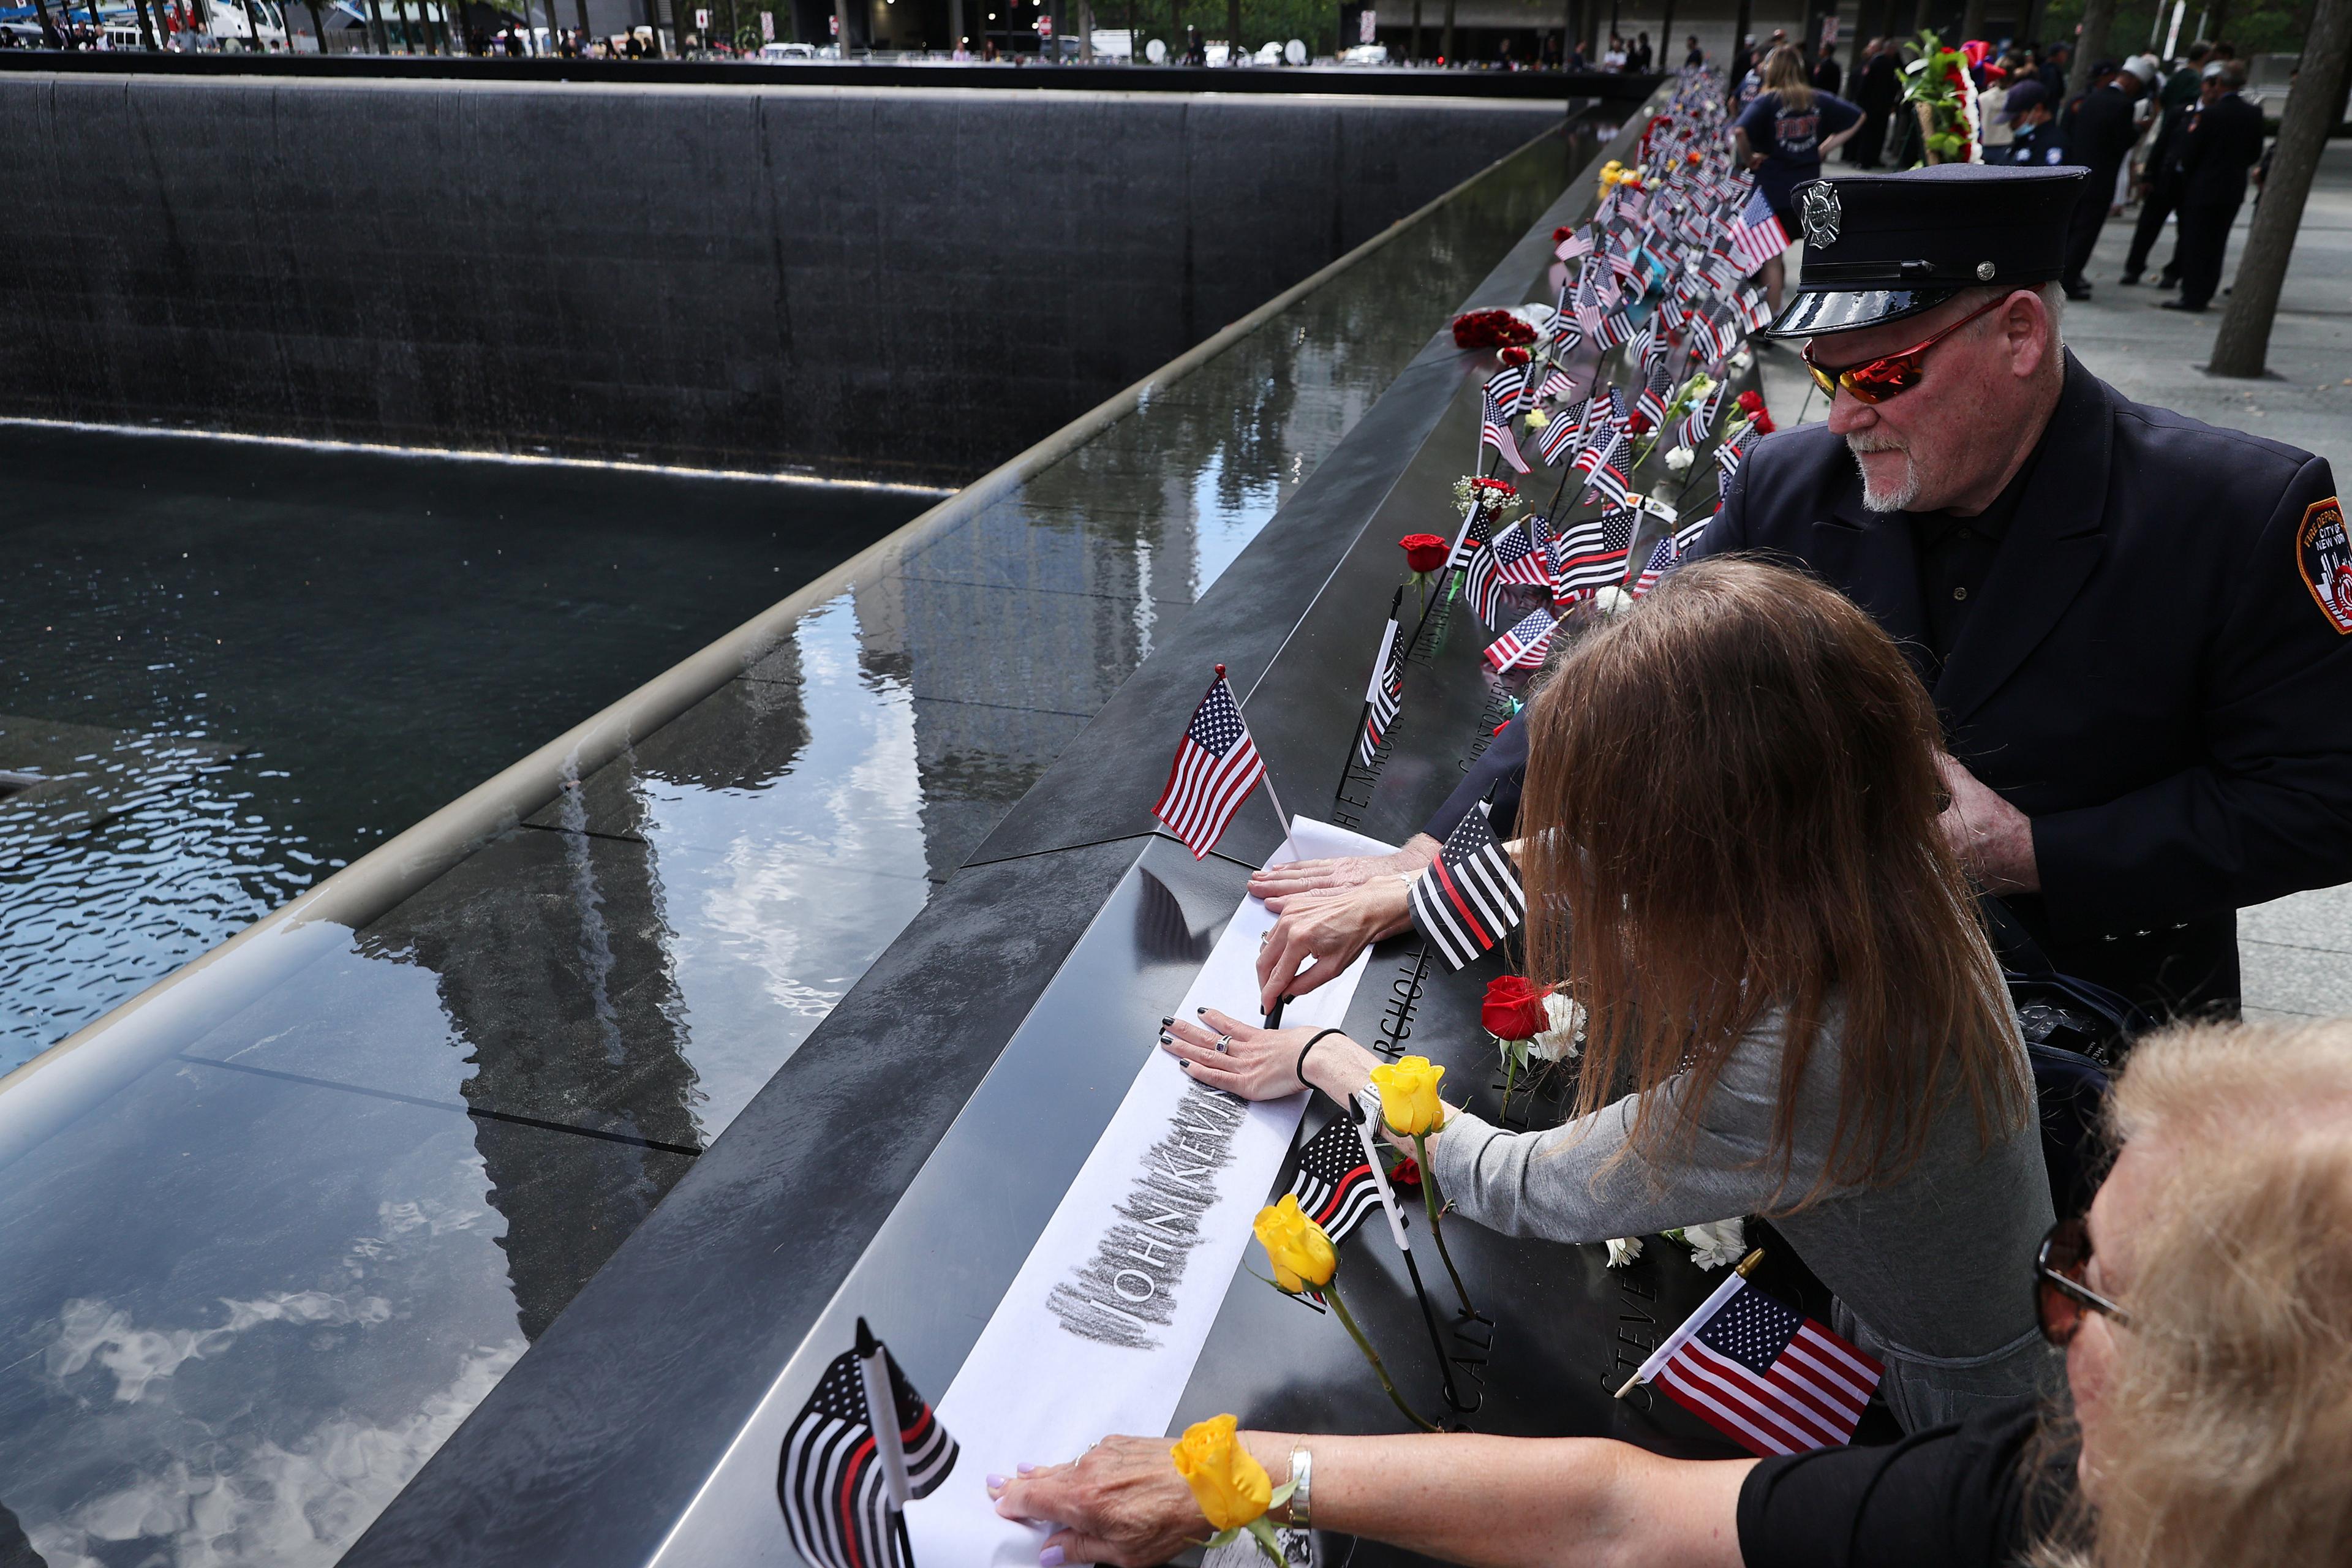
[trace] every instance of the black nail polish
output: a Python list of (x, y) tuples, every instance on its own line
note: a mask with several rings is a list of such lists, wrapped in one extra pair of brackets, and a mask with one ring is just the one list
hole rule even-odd
[(1159, 1036), (1159, 1041), (1163, 1044), (1172, 1043), (1173, 1036), (1163, 1030)]
[(1164, 1028), (1170, 1026), (1172, 1022), (1172, 1016), (1163, 1016), (1160, 1021), (1160, 1026)]

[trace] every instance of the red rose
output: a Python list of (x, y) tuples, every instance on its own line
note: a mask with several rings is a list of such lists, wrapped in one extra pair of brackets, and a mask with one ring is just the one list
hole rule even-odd
[(1760, 416), (1764, 415), (1764, 404), (1760, 392), (1752, 389), (1741, 392), (1737, 398), (1738, 406), (1751, 415)]
[(1507, 481), (1497, 479), (1477, 478), (1471, 481), (1474, 489), (1492, 490), (1506, 498), (1514, 497), (1517, 494), (1515, 487)]
[(1453, 335), (1457, 346), (1464, 349), (1493, 348), (1534, 342), (1536, 335), (1534, 329), (1505, 310), (1487, 310), (1468, 312), (1455, 318), (1452, 324)]
[(1571, 227), (1563, 226), (1555, 228), (1552, 237), (1555, 244), (1566, 241), (1573, 235), (1574, 231)]
[(1505, 364), (1514, 366), (1522, 366), (1530, 363), (1532, 355), (1527, 348), (1516, 346), (1506, 346), (1500, 352), (1499, 357)]
[(1504, 975), (1490, 982), (1481, 1009), (1482, 1024), (1490, 1034), (1502, 1040), (1529, 1040), (1549, 1027), (1549, 1015), (1544, 1002), (1545, 991), (1536, 987), (1524, 976)]
[(1651, 426), (1651, 423), (1646, 414), (1637, 409), (1631, 414), (1628, 422), (1629, 434), (1637, 438), (1645, 434)]
[(1421, 1183), (1421, 1173), (1417, 1163), (1412, 1157), (1408, 1156), (1401, 1159), (1388, 1170), (1388, 1175), (1391, 1186), (1407, 1187), (1418, 1187)]
[(1769, 414), (1759, 411), (1754, 416), (1753, 426), (1755, 433), (1759, 435), (1768, 435), (1775, 432), (1776, 427)]
[(1410, 569), (1417, 574), (1433, 572), (1444, 565), (1450, 550), (1448, 540), (1437, 535), (1424, 532), (1406, 535), (1398, 542), (1405, 552)]

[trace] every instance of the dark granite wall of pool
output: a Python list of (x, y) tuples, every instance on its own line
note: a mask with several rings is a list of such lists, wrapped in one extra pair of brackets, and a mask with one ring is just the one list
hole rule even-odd
[(1560, 120), (1557, 103), (842, 88), (96, 78), (10, 72), (1, 81), (0, 176), (0, 415), (744, 468), (961, 483), (1022, 449)]

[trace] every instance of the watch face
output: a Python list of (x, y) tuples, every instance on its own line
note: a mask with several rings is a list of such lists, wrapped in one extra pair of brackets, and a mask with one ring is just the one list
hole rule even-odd
[(1799, 194), (1799, 215), (1807, 244), (1811, 247), (1825, 247), (1833, 244), (1839, 237), (1843, 205), (1833, 185), (1823, 180), (1808, 185)]

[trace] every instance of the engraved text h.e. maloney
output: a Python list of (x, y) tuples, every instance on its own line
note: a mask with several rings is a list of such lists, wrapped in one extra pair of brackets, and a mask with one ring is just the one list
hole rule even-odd
[(1048, 1306), (1067, 1331), (1099, 1343), (1144, 1351), (1159, 1346), (1153, 1330), (1166, 1327), (1174, 1318), (1175, 1295), (1190, 1254), (1202, 1239), (1200, 1219), (1218, 1198), (1214, 1175), (1231, 1162), (1233, 1142), (1246, 1115), (1246, 1104), (1227, 1093), (1188, 1082), (1165, 1135), (1145, 1152), (1142, 1168), (1089, 1260), (1049, 1292)]

